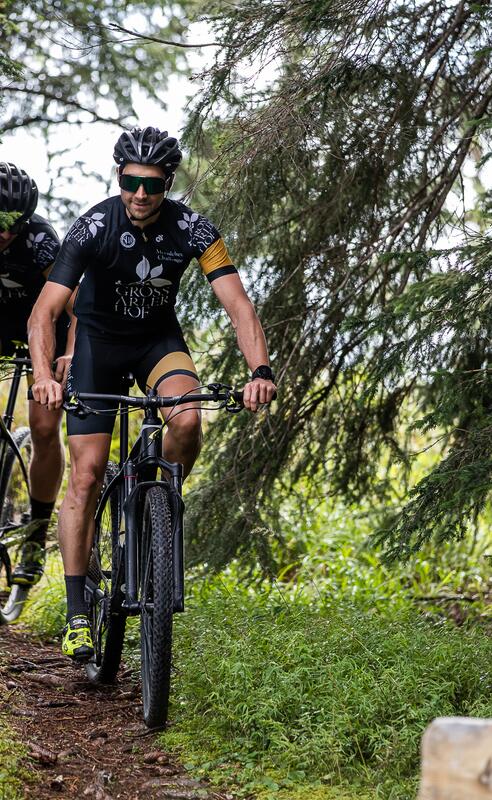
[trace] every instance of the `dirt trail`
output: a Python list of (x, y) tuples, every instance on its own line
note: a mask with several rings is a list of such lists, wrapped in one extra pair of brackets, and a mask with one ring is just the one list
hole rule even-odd
[(0, 711), (8, 716), (9, 722), (29, 751), (30, 766), (38, 779), (25, 787), (25, 798), (50, 799), (57, 797), (87, 797), (93, 800), (131, 800), (157, 798), (165, 800), (232, 800), (234, 795), (213, 791), (205, 784), (192, 780), (176, 759), (158, 748), (155, 735), (150, 735), (142, 724), (140, 693), (129, 671), (123, 671), (116, 686), (95, 687), (87, 681), (83, 668), (77, 667), (61, 655), (57, 645), (35, 644), (28, 640), (21, 627), (1, 626), (0, 631)]

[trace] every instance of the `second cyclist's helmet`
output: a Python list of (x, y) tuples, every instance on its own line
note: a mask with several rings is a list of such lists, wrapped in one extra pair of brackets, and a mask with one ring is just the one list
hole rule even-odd
[(23, 170), (11, 163), (5, 162), (0, 162), (0, 210), (12, 212), (21, 212), (22, 216), (18, 220), (18, 222), (26, 221), (30, 219), (36, 208), (38, 200), (38, 190), (35, 181)]
[(113, 156), (120, 169), (127, 163), (137, 163), (160, 166), (167, 176), (173, 175), (182, 159), (182, 155), (177, 138), (169, 136), (167, 131), (161, 131), (157, 128), (148, 126), (143, 129), (136, 127), (129, 131), (123, 132), (116, 143)]

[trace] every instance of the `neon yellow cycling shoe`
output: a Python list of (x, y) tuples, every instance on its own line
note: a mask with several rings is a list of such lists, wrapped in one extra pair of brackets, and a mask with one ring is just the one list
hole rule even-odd
[(45, 555), (45, 550), (41, 545), (35, 542), (26, 542), (22, 548), (21, 559), (19, 563), (14, 567), (11, 578), (11, 583), (27, 587), (32, 587), (40, 581), (44, 571)]
[(63, 654), (68, 656), (79, 662), (84, 662), (90, 660), (94, 654), (94, 649), (88, 617), (84, 615), (74, 615), (69, 620), (63, 630), (62, 647)]

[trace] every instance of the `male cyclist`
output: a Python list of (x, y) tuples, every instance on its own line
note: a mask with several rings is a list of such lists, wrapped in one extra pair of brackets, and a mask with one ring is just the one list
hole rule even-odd
[[(218, 231), (207, 219), (181, 203), (166, 198), (182, 156), (177, 140), (152, 127), (122, 133), (116, 144), (113, 156), (118, 166), (120, 193), (96, 205), (74, 223), (65, 240), (48, 281), (35, 306), (29, 322), (29, 339), (34, 365), (33, 397), (49, 409), (58, 409), (62, 403), (62, 390), (50, 370), (54, 344), (53, 325), (80, 280), (75, 310), (78, 321), (75, 349), (67, 385), (70, 391), (119, 393), (122, 374), (131, 370), (143, 392), (148, 386), (163, 395), (180, 395), (199, 386), (198, 375), (179, 326), (174, 308), (182, 275), (192, 259), (196, 258), (236, 329), (239, 344), (253, 375), (244, 388), (244, 405), (252, 411), (271, 400), (275, 390), (262, 328)], [(59, 533), (67, 591), (67, 620), (62, 643), (63, 652), (81, 661), (91, 657), (93, 648), (84, 595), (84, 583), (93, 534), (93, 518), (109, 452), (114, 415), (91, 415), (82, 421), (70, 414), (67, 423), (72, 467), (68, 488), (60, 513)], [(170, 417), (164, 441), (164, 455), (169, 461), (183, 463), (185, 476), (189, 474), (200, 450), (201, 432), (200, 411), (188, 404), (183, 413)]]
[[(34, 213), (38, 199), (38, 191), (35, 182), (24, 171), (13, 164), (0, 162), (0, 212), (11, 212), (14, 222), (7, 229), (0, 229), (0, 356), (11, 356), (15, 351), (18, 343), (27, 343), (27, 321), (33, 306), (46, 281), (50, 269), (60, 248), (58, 236), (47, 220)], [(64, 466), (64, 453), (60, 436), (61, 410), (51, 411), (35, 402), (29, 401), (29, 422), (32, 440), (32, 455), (29, 471), (31, 499), (31, 520), (38, 522), (23, 548), (20, 563), (15, 567), (12, 578), (14, 583), (30, 586), (39, 581), (43, 571), (46, 536), (49, 521), (60, 485)], [(54, 379), (63, 383), (71, 356), (67, 352), (67, 338), (69, 318), (62, 312), (56, 327), (56, 345), (52, 355), (57, 359)]]

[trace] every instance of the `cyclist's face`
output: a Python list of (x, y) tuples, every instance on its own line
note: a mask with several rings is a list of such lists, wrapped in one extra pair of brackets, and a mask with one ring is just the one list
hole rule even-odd
[[(147, 194), (143, 185), (141, 183), (136, 192), (132, 192), (121, 189), (121, 197), (124, 205), (136, 224), (138, 224), (138, 220), (150, 220), (153, 210), (157, 213), (164, 197), (164, 192), (157, 194)], [(126, 164), (123, 170), (123, 174), (144, 177), (157, 177), (163, 179), (165, 176), (160, 167), (153, 165), (144, 165), (136, 163)]]
[(8, 231), (0, 231), (0, 252), (6, 249), (15, 238), (16, 234), (12, 233)]

